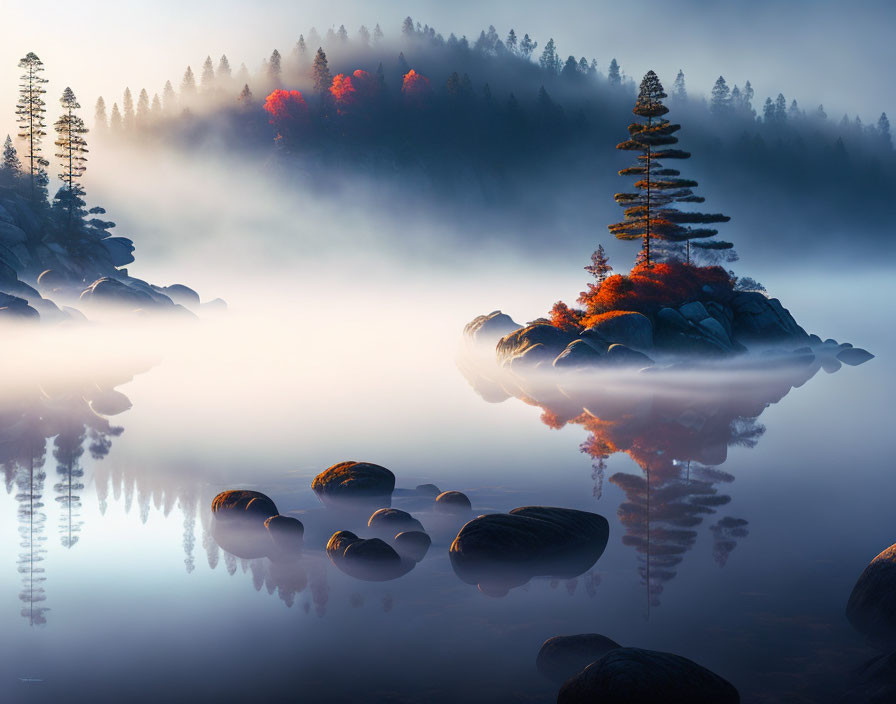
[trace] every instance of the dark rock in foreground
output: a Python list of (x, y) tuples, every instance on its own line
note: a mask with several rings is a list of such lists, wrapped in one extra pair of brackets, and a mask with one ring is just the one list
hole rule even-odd
[(461, 580), (470, 584), (477, 584), (482, 592), (495, 596), (503, 596), (511, 588), (524, 584), (536, 576), (573, 577), (583, 573), (593, 565), (604, 551), (609, 537), (609, 523), (599, 514), (569, 509), (546, 507), (523, 507), (512, 510), (509, 514), (491, 514), (478, 517), (465, 524), (451, 545), (449, 553), (454, 570)]
[(875, 557), (861, 574), (850, 595), (846, 610), (846, 616), (854, 628), (874, 643), (896, 648), (896, 543)]
[(611, 651), (566, 682), (559, 691), (557, 704), (738, 704), (740, 700), (737, 690), (728, 682), (709, 670), (685, 658), (669, 653), (633, 648), (618, 648)]
[(338, 531), (329, 540), (326, 547), (327, 555), (336, 567), (353, 577), (367, 581), (385, 581), (397, 578), (410, 571), (415, 564), (413, 560), (403, 560), (395, 550), (385, 542), (377, 538), (363, 539), (349, 531)]
[(373, 513), (368, 522), (368, 526), (378, 535), (385, 538), (392, 538), (398, 533), (405, 531), (418, 531), (423, 532), (423, 527), (421, 523), (407, 512), (399, 509), (391, 508), (382, 508)]
[(445, 491), (438, 495), (434, 501), (434, 510), (442, 513), (459, 514), (464, 514), (469, 513), (472, 509), (471, 503), (468, 497), (461, 492), (455, 491)]
[(400, 556), (412, 559), (415, 562), (420, 562), (425, 556), (431, 544), (431, 539), (425, 532), (419, 531), (407, 531), (396, 534), (394, 538), (394, 547)]
[(391, 504), (391, 496), (395, 486), (395, 475), (389, 470), (373, 463), (350, 461), (345, 461), (332, 466), (314, 478), (311, 487), (325, 505), (376, 504), (388, 506)]
[(580, 634), (567, 636), (554, 636), (543, 643), (536, 658), (536, 665), (540, 673), (552, 682), (561, 684), (610, 651), (622, 646), (611, 639), (599, 634)]
[(843, 704), (891, 704), (896, 701), (896, 651), (888, 655), (880, 656), (871, 659), (858, 669), (853, 675), (847, 692), (840, 700)]

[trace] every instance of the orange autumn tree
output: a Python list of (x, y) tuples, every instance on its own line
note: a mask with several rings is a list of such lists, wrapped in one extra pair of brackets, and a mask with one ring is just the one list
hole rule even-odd
[(265, 111), (270, 115), (270, 124), (274, 126), (277, 131), (277, 140), (295, 138), (306, 125), (309, 119), (308, 106), (301, 92), (297, 90), (291, 90), (277, 89), (268, 95), (263, 106)]
[(411, 68), (403, 77), (401, 90), (406, 102), (419, 106), (423, 105), (431, 92), (430, 83), (428, 78)]
[(696, 181), (680, 177), (680, 171), (662, 166), (660, 160), (673, 159), (682, 160), (691, 157), (690, 153), (671, 147), (679, 141), (674, 135), (681, 127), (662, 117), (670, 111), (661, 101), (667, 96), (656, 74), (649, 70), (642, 80), (633, 113), (643, 119), (627, 126), (631, 138), (617, 145), (616, 149), (640, 152), (637, 165), (619, 171), (619, 175), (633, 175), (640, 178), (634, 183), (637, 193), (617, 193), (614, 200), (625, 209), (625, 220), (609, 226), (609, 231), (621, 240), (641, 240), (642, 246), (639, 261), (649, 268), (657, 257), (650, 252), (654, 240), (658, 240), (662, 247), (675, 253), (685, 244), (687, 264), (691, 261), (691, 245), (704, 250), (724, 250), (733, 248), (731, 243), (719, 241), (704, 241), (718, 233), (716, 229), (704, 227), (691, 227), (687, 225), (727, 222), (730, 218), (724, 215), (680, 211), (676, 203), (702, 203), (705, 199), (694, 194), (692, 189), (698, 185)]
[(333, 79), (329, 91), (337, 108), (337, 112), (341, 115), (351, 110), (357, 104), (357, 90), (352, 81), (352, 77), (339, 73)]

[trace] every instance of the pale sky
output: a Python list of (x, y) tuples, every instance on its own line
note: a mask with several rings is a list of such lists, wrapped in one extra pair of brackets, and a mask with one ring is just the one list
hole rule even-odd
[(823, 103), (831, 117), (859, 114), (865, 122), (875, 121), (883, 109), (896, 118), (896, 92), (890, 71), (896, 63), (896, 3), (885, 0), (675, 0), (642, 0), (635, 2), (592, 0), (556, 0), (524, 3), (520, 0), (415, 0), (399, 3), (392, 0), (256, 0), (250, 3), (233, 0), (155, 0), (148, 2), (97, 0), (33, 3), (4, 0), (0, 16), (0, 134), (13, 131), (19, 58), (33, 50), (47, 65), (48, 101), (54, 111), (63, 88), (69, 84), (78, 95), (89, 123), (97, 95), (103, 94), (111, 105), (128, 85), (136, 96), (142, 86), (159, 93), (166, 78), (177, 85), (187, 63), (196, 70), (208, 53), (216, 59), (225, 52), (235, 69), (243, 61), (253, 70), (275, 47), (285, 54), (313, 24), (320, 32), (344, 22), (352, 35), (359, 25), (380, 23), (389, 38), (398, 35), (401, 19), (408, 14), (442, 32), (477, 37), (479, 30), (493, 23), (503, 37), (511, 26), (543, 43), (553, 36), (562, 55), (595, 56), (602, 71), (614, 56), (628, 74), (638, 77), (651, 67), (670, 80), (679, 67), (685, 71), (690, 92), (707, 92), (720, 73), (732, 84), (752, 80), (758, 104), (781, 91), (807, 108)]

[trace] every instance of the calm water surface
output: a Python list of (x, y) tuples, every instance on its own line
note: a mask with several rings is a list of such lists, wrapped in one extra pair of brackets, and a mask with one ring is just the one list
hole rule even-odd
[[(834, 290), (796, 288), (803, 296), (780, 294), (810, 330), (867, 347), (879, 356), (861, 367), (760, 380), (692, 378), (675, 394), (627, 393), (623, 385), (487, 403), (458, 370), (455, 359), (460, 327), (482, 309), (446, 303), (433, 314), (382, 324), (371, 301), (348, 316), (335, 298), (317, 312), (264, 320), (238, 312), (222, 320), (176, 330), (62, 332), (21, 342), (29, 351), (2, 376), (0, 455), (7, 491), (0, 494), (0, 690), (6, 702), (289, 698), (299, 701), (554, 701), (557, 689), (534, 670), (535, 654), (546, 637), (596, 631), (627, 645), (671, 651), (691, 658), (733, 681), (747, 702), (835, 701), (849, 671), (871, 655), (842, 616), (849, 591), (867, 561), (896, 540), (892, 462), (892, 334), (851, 314), (857, 300)], [(309, 488), (314, 474), (343, 459), (368, 460), (391, 468), (401, 489), (428, 482), (467, 493), (479, 514), (538, 503), (594, 511), (610, 520), (610, 545), (592, 569), (572, 580), (536, 579), (499, 599), (486, 596), (454, 575), (446, 551), (459, 526), (437, 519), (421, 504), (397, 495), (392, 504), (412, 511), (434, 536), (431, 552), (412, 572), (393, 582), (361, 582), (334, 569), (320, 549), (334, 529), (364, 530), (326, 514)], [(242, 561), (221, 551), (209, 534), (209, 503), (218, 490), (241, 487), (263, 491), (306, 525), (306, 557), (288, 571), (265, 559)]]

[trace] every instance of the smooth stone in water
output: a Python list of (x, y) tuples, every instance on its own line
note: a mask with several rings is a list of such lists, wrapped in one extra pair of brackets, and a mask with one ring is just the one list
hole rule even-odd
[(419, 563), (425, 556), (431, 544), (431, 539), (425, 532), (419, 531), (405, 531), (397, 534), (394, 538), (394, 547), (400, 556), (409, 558)]
[(622, 646), (611, 639), (599, 634), (579, 634), (567, 636), (556, 636), (546, 640), (539, 650), (536, 660), (536, 665), (540, 673), (550, 681), (561, 684), (610, 651)]
[(390, 538), (403, 531), (424, 531), (422, 524), (410, 514), (402, 510), (393, 508), (381, 508), (372, 514), (368, 522), (368, 526), (376, 532), (379, 536)]
[(434, 510), (444, 513), (458, 514), (469, 513), (472, 509), (471, 502), (467, 496), (461, 492), (455, 491), (445, 491), (437, 496), (434, 501)]
[(619, 648), (610, 651), (560, 687), (557, 704), (678, 704), (739, 704), (740, 700), (737, 690), (723, 678), (688, 659), (669, 653), (633, 648)]
[(264, 523), (274, 547), (275, 552), (285, 555), (293, 555), (302, 551), (303, 547), (304, 526), (298, 519), (281, 515), (275, 515), (266, 519)]
[(220, 493), (213, 499), (211, 509), (214, 516), (218, 521), (239, 520), (252, 520), (263, 524), (268, 517), (278, 515), (279, 511), (273, 501), (267, 496), (262, 493), (248, 490), (229, 490)]
[(407, 573), (415, 564), (413, 560), (402, 560), (398, 553), (384, 541), (377, 538), (363, 539), (349, 531), (339, 531), (330, 538), (326, 547), (327, 555), (336, 567), (350, 576), (367, 581), (388, 581)]
[(436, 485), (432, 484), (423, 484), (415, 486), (416, 493), (425, 496), (430, 496), (434, 498), (439, 495), (441, 491)]
[(391, 496), (395, 486), (395, 476), (391, 471), (381, 466), (367, 462), (345, 461), (332, 466), (314, 478), (311, 487), (325, 505), (352, 504), (368, 504), (372, 503), (387, 506), (391, 504)]

